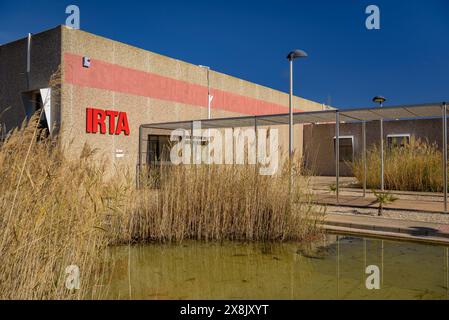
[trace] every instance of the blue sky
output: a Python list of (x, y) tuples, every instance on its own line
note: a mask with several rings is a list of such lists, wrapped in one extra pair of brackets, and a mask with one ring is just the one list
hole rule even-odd
[[(341, 108), (370, 106), (372, 96), (380, 94), (388, 98), (387, 106), (405, 103), (437, 102), (449, 100), (449, 0), (435, 0), (423, 1), (381, 0), (251, 1), (240, 0), (206, 1), (71, 1), (10, 1), (0, 0), (0, 44), (23, 37), (29, 32), (36, 33), (66, 22), (65, 7), (70, 4), (79, 5), (81, 12), (81, 29), (152, 51), (196, 64), (208, 65), (215, 70), (284, 91), (288, 91), (288, 62), (285, 57), (292, 48), (304, 49), (309, 54), (308, 58), (295, 63), (295, 94), (324, 103), (328, 103)], [(365, 26), (365, 8), (371, 4), (379, 6), (381, 13), (381, 30), (367, 30)]]

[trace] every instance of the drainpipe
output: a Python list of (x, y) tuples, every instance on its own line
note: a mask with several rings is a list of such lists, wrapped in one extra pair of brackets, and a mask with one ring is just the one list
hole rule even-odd
[(202, 65), (199, 65), (199, 67), (205, 69), (206, 71), (207, 81), (208, 99), (208, 119), (211, 119), (211, 101), (212, 103), (210, 92), (210, 67)]
[(30, 81), (31, 63), (31, 44), (32, 34), (30, 33), (28, 33), (27, 46), (27, 67), (26, 72), (27, 88), (28, 92), (30, 89)]
[(208, 91), (208, 119), (211, 119), (211, 103), (210, 86), (210, 68), (208, 68), (207, 71), (207, 75)]

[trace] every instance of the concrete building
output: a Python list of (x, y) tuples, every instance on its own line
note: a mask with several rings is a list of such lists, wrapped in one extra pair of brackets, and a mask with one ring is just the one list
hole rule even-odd
[[(221, 118), (288, 113), (288, 94), (262, 86), (199, 66), (164, 56), (78, 30), (59, 26), (50, 30), (0, 46), (0, 139), (40, 109), (44, 109), (40, 125), (47, 128), (52, 136), (57, 136), (69, 151), (70, 156), (79, 156), (85, 144), (99, 150), (98, 154), (107, 159), (111, 165), (122, 165), (134, 171), (139, 161), (146, 162), (153, 156), (160, 156), (161, 145), (167, 143), (167, 136), (160, 133), (149, 134), (142, 145), (139, 160), (139, 127), (143, 124), (212, 118)], [(322, 123), (318, 124), (303, 124), (294, 126), (294, 149), (304, 157), (306, 165), (316, 175), (335, 175), (335, 123)], [(439, 119), (386, 121), (384, 127), (384, 140), (387, 145), (406, 143), (413, 137), (434, 142), (442, 146), (442, 125)], [(362, 155), (362, 127), (360, 123), (340, 123), (340, 175), (348, 176), (352, 174), (347, 163)], [(333, 108), (305, 99), (294, 97), (294, 112), (306, 112), (327, 110)], [(378, 121), (367, 122), (367, 147), (380, 141)], [(288, 125), (278, 126), (280, 142), (284, 153), (288, 152)], [(55, 86), (50, 83), (52, 78), (57, 78), (59, 85)]]
[[(211, 95), (211, 117), (215, 118), (248, 115), (271, 114), (288, 112), (288, 94), (221, 73), (114, 41), (79, 30), (74, 30), (64, 26), (59, 27), (0, 46), (0, 122), (3, 135), (16, 127), (42, 107), (45, 111), (41, 125), (48, 126), (50, 134), (59, 138), (73, 156), (79, 155), (85, 143), (98, 150), (109, 159), (111, 164), (122, 164), (134, 170), (138, 160), (138, 134), (140, 124), (208, 118), (208, 100)], [(295, 97), (294, 101), (295, 111), (306, 111), (323, 110), (329, 108), (319, 103)], [(295, 126), (295, 149), (302, 153), (302, 126)], [(61, 76), (60, 87), (51, 87), (50, 80), (54, 74)], [(283, 128), (280, 137), (288, 137), (288, 128)], [(152, 137), (157, 140), (162, 137)]]

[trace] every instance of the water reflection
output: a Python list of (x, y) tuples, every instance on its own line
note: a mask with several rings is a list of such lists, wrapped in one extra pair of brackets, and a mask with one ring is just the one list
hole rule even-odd
[[(444, 299), (448, 298), (447, 257), (447, 248), (409, 243), (385, 241), (341, 236), (328, 235), (317, 241), (304, 245), (293, 243), (280, 244), (266, 243), (246, 244), (229, 242), (223, 243), (208, 243), (190, 242), (179, 245), (152, 245), (129, 247), (117, 247), (110, 250), (115, 264), (109, 298), (114, 299), (225, 299)], [(377, 265), (381, 271), (381, 290), (368, 290), (364, 284), (368, 275), (364, 272), (369, 265)]]

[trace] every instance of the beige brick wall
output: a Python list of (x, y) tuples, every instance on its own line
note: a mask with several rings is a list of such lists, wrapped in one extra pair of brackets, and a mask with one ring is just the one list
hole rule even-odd
[[(61, 53), (60, 41), (62, 28), (58, 27), (41, 33), (32, 35), (31, 44), (31, 63), (29, 88), (27, 82), (27, 38), (23, 38), (19, 40), (0, 46), (0, 125), (4, 125), (8, 131), (16, 127), (21, 125), (25, 117), (25, 110), (21, 93), (48, 87), (51, 76), (57, 69), (60, 63)], [(53, 119), (57, 119), (59, 107), (58, 103), (59, 97), (53, 95), (54, 107)]]
[[(115, 165), (123, 164), (131, 168), (136, 166), (138, 154), (138, 128), (142, 124), (207, 118), (207, 108), (201, 106), (185, 104), (105, 90), (83, 87), (64, 82), (63, 86), (62, 109), (62, 116), (63, 140), (71, 143), (71, 149), (75, 155), (79, 154), (84, 143), (99, 149)], [(64, 53), (69, 53), (81, 56), (89, 56), (92, 60), (96, 59), (120, 66), (151, 73), (207, 87), (206, 70), (198, 66), (147, 51), (81, 31), (62, 27), (62, 59), (64, 67)], [(210, 84), (211, 88), (273, 103), (288, 107), (288, 95), (284, 93), (217, 72), (210, 71)], [(117, 136), (85, 134), (85, 113), (87, 107), (94, 107), (102, 109), (112, 109), (127, 112), (131, 131), (130, 136)], [(295, 104), (300, 106), (303, 111), (323, 110), (323, 105), (296, 97)], [(217, 118), (243, 115), (243, 114), (212, 108), (212, 117)], [(302, 126), (295, 126), (295, 146), (298, 152), (302, 152)], [(286, 153), (288, 146), (288, 128), (280, 128), (280, 136), (282, 143), (282, 148)], [(126, 153), (124, 158), (116, 159), (115, 150), (122, 150)]]

